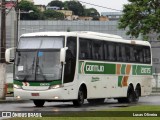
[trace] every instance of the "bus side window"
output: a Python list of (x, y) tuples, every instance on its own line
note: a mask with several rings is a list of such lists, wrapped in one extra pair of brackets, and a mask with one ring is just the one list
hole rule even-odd
[(124, 51), (126, 51), (124, 43), (123, 45), (122, 43), (121, 48), (122, 60), (122, 62), (126, 62), (126, 52)]
[(72, 82), (74, 79), (75, 70), (76, 64), (76, 60), (77, 46), (76, 38), (74, 37), (68, 37), (67, 40), (67, 45), (65, 45), (69, 48), (68, 49), (66, 53), (66, 61), (64, 75), (64, 83)]
[(130, 62), (135, 62), (136, 61), (135, 58), (135, 53), (134, 46), (131, 46), (130, 49)]
[(92, 42), (92, 54), (93, 60), (103, 60), (103, 46), (102, 41), (96, 41), (96, 40)]
[(126, 62), (130, 62), (130, 46), (126, 44), (125, 46), (126, 58)]
[(89, 40), (80, 38), (79, 51), (79, 59), (83, 59), (81, 60), (86, 59), (91, 59), (91, 41)]
[(116, 51), (115, 44), (111, 43), (110, 42), (108, 46), (109, 50), (109, 60), (111, 61), (115, 61), (116, 59)]
[(122, 61), (122, 56), (121, 49), (121, 45), (116, 44), (116, 55), (117, 61)]
[(148, 47), (144, 47), (143, 50), (144, 59), (144, 63), (151, 63), (151, 61), (150, 56), (151, 58), (150, 52), (150, 48)]
[(109, 53), (108, 46), (107, 42), (104, 42), (104, 60), (109, 60)]

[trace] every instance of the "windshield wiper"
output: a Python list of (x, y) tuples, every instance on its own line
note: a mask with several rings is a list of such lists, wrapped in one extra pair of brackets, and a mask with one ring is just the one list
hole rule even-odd
[[(36, 64), (36, 76), (38, 75), (41, 75), (45, 81), (47, 81), (46, 76), (43, 74), (41, 67), (39, 66), (39, 58), (37, 58), (37, 64)], [(37, 74), (38, 73), (38, 68), (40, 72), (40, 74)], [(36, 77), (37, 78), (37, 77)]]

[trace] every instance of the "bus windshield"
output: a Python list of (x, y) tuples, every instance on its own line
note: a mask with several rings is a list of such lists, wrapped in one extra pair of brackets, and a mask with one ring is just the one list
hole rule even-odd
[(60, 80), (61, 78), (62, 70), (62, 66), (60, 62), (60, 48), (64, 47), (63, 46), (64, 40), (62, 37), (57, 38), (59, 37), (53, 38), (55, 37), (50, 37), (36, 38), (36, 36), (33, 40), (33, 38), (24, 38), (20, 39), (19, 45), (17, 50), (16, 53), (15, 65), (14, 72), (14, 78), (15, 80), (26, 81), (47, 81)]

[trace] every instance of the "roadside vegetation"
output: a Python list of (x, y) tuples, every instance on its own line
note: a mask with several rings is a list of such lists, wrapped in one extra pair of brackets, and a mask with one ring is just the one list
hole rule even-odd
[[(74, 112), (72, 116), (74, 117), (64, 117), (66, 116), (60, 117), (46, 117), (42, 116), (42, 118), (12, 118), (7, 120), (82, 120), (80, 119), (87, 120), (136, 120), (134, 119), (139, 120), (151, 120), (149, 119), (159, 120), (159, 117), (132, 117), (134, 116), (128, 117), (122, 117), (124, 116), (120, 117), (98, 117), (100, 112), (98, 110), (96, 113), (95, 111), (93, 116), (94, 116), (96, 117), (89, 116), (91, 115), (90, 112), (88, 113), (86, 114), (86, 110), (85, 112), (77, 113), (77, 114), (81, 114), (82, 116), (86, 116), (86, 117), (76, 117), (76, 114), (74, 116)], [(137, 111), (137, 112), (139, 111), (141, 113), (147, 113), (145, 112), (152, 113), (159, 113), (158, 115), (160, 115), (160, 114), (159, 109), (160, 111), (160, 106), (150, 105), (144, 105), (146, 106), (142, 105), (144, 106), (135, 106), (119, 108), (115, 108), (111, 109), (101, 110), (104, 114), (106, 112), (115, 111), (117, 114), (118, 110), (120, 112), (124, 111), (127, 115), (127, 112), (125, 111), (132, 112), (133, 112), (133, 113)], [(87, 115), (87, 114), (88, 114), (88, 118)]]

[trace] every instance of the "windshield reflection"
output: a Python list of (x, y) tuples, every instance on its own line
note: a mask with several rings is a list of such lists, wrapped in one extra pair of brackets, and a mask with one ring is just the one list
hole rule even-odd
[(39, 50), (35, 51), (36, 50), (32, 51), (17, 51), (16, 54), (15, 69), (15, 73), (14, 77), (16, 80), (29, 81), (48, 81), (57, 80), (61, 79), (62, 66), (61, 66), (59, 58), (60, 54), (60, 50), (53, 50), (47, 51)]

